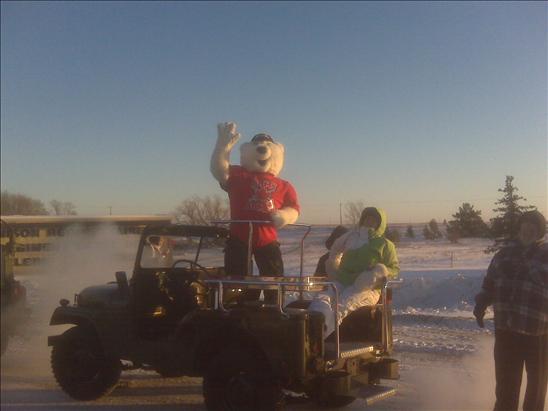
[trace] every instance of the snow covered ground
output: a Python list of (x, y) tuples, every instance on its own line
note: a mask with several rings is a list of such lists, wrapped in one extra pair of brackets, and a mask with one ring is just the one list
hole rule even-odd
[[(473, 297), (480, 290), (482, 278), (492, 256), (483, 252), (490, 242), (482, 239), (462, 239), (455, 245), (444, 239), (435, 241), (403, 238), (402, 229), (402, 240), (397, 247), (404, 282), (394, 292), (394, 337), (395, 355), (401, 362), (401, 379), (392, 383), (398, 390), (398, 395), (373, 407), (380, 410), (486, 410), (492, 407), (494, 396), (494, 374), (492, 356), (492, 321), (486, 321), (486, 329), (479, 329), (472, 315)], [(114, 271), (125, 270), (131, 272), (137, 238), (121, 237), (111, 228), (107, 227), (92, 238), (78, 233), (64, 238), (60, 254), (50, 260), (42, 269), (41, 273), (19, 278), (27, 288), (35, 328), (12, 340), (7, 354), (2, 360), (2, 382), (18, 357), (32, 358), (33, 372), (49, 375), (48, 350), (45, 346), (45, 336), (53, 332), (47, 324), (52, 311), (61, 297), (69, 298), (85, 286), (114, 280)], [(314, 272), (318, 258), (326, 252), (324, 242), (333, 227), (315, 225), (305, 241), (304, 273), (310, 275)], [(299, 275), (300, 259), (300, 239), (304, 231), (301, 227), (283, 230), (280, 237), (287, 275)], [(365, 403), (356, 400), (348, 409), (365, 409)], [(292, 409), (312, 409), (308, 405), (294, 405)], [(2, 399), (4, 407), (7, 394), (3, 390)]]

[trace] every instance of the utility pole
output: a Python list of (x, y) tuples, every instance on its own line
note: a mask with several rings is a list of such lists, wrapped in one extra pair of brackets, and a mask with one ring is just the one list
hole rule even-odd
[(342, 202), (339, 202), (339, 209), (340, 225), (344, 224), (343, 223), (342, 216)]
[(112, 215), (112, 206), (108, 206), (109, 210), (109, 215)]

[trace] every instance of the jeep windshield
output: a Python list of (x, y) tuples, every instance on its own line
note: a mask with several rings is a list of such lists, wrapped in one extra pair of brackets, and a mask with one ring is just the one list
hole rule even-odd
[(213, 227), (181, 226), (175, 225), (163, 227), (153, 227), (145, 229), (141, 241), (138, 262), (141, 268), (159, 268), (182, 267), (197, 263), (206, 267), (222, 267), (224, 263), (224, 248), (227, 231), (222, 228)]

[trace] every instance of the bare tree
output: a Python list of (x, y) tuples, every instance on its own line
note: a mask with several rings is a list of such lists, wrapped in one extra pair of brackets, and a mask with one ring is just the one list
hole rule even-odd
[(69, 202), (62, 202), (54, 199), (50, 201), (50, 205), (53, 210), (53, 214), (58, 216), (67, 215), (75, 215), (77, 214), (75, 205), (73, 203)]
[(354, 225), (358, 224), (361, 217), (362, 212), (365, 207), (363, 201), (355, 201), (351, 202), (346, 202), (344, 205), (344, 213), (345, 219), (348, 224)]
[(23, 194), (15, 193), (11, 193), (6, 190), (1, 192), (0, 199), (0, 210), (2, 215), (47, 215), (48, 213), (42, 201), (35, 199)]
[(229, 215), (229, 209), (228, 200), (224, 199), (217, 195), (212, 196), (207, 196), (203, 197), (195, 196), (189, 199), (184, 200), (175, 210), (174, 214), (178, 222), (187, 224), (208, 225), (215, 220), (219, 220), (228, 219)]

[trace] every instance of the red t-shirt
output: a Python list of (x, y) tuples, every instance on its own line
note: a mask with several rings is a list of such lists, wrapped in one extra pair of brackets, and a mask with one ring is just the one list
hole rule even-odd
[[(229, 169), (229, 177), (226, 184), (223, 188), (228, 192), (231, 212), (231, 220), (271, 220), (271, 214), (282, 207), (291, 207), (300, 212), (296, 191), (293, 186), (288, 182), (268, 173), (250, 172), (241, 166), (231, 165)], [(277, 231), (273, 224), (253, 224), (253, 247), (260, 247), (277, 240)], [(232, 235), (247, 244), (249, 227), (245, 222), (236, 224), (231, 224), (230, 231)]]

